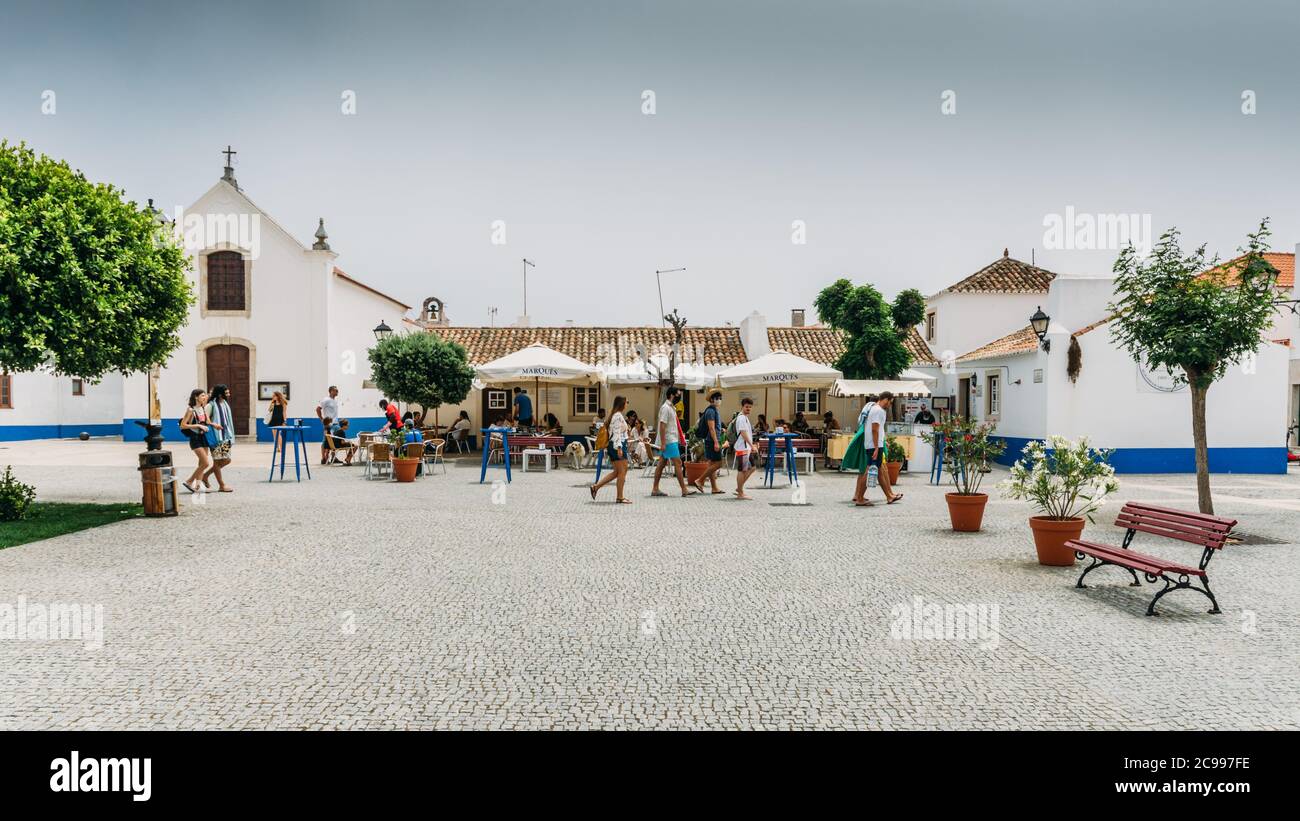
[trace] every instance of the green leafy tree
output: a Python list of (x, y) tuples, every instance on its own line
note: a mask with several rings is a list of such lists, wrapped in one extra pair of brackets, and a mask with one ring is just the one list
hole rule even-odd
[(186, 255), (150, 209), (125, 200), (122, 192), (110, 185), (93, 183), (67, 165), (19, 145), (0, 142), (0, 370), (29, 371), (48, 365), (57, 373), (95, 380), (112, 371), (139, 372), (164, 362), (181, 345), (177, 331), (185, 322), (192, 299), (186, 273)]
[(443, 403), (458, 404), (468, 396), (475, 373), (468, 363), (465, 349), (458, 344), (445, 340), (432, 333), (420, 332), (391, 335), (377, 343), (368, 353), (372, 368), (372, 378), (376, 385), (387, 397), (402, 403), (416, 403), (426, 410), (440, 407)]
[[(911, 327), (924, 316), (924, 299), (913, 289), (900, 293), (892, 307), (872, 285), (856, 286), (843, 277), (820, 292), (814, 304), (820, 318), (833, 328), (842, 332), (845, 338), (845, 350), (833, 365), (851, 379), (892, 379), (911, 365), (911, 359), (902, 342)], [(915, 302), (918, 298), (921, 302), (918, 309)], [(910, 324), (900, 325), (898, 319)]]
[(1116, 297), (1112, 305), (1111, 338), (1149, 369), (1161, 368), (1190, 389), (1199, 507), (1202, 513), (1213, 514), (1209, 480), (1205, 410), (1208, 390), (1229, 368), (1260, 348), (1263, 333), (1272, 325), (1276, 308), (1275, 286), (1279, 271), (1266, 261), (1268, 219), (1263, 220), (1255, 233), (1250, 234), (1241, 259), (1229, 268), (1219, 266), (1216, 258), (1207, 262), (1204, 245), (1187, 255), (1182, 252), (1176, 227), (1163, 233), (1149, 258), (1140, 258), (1132, 245), (1121, 252), (1114, 265)]
[(921, 323), (925, 317), (925, 298), (918, 289), (906, 289), (898, 294), (891, 306), (891, 315), (896, 328), (907, 331)]

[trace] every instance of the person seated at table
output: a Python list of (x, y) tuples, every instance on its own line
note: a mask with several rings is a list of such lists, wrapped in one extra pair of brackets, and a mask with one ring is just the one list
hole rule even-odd
[(562, 427), (554, 413), (548, 412), (543, 417), (544, 428), (540, 435), (545, 436), (563, 436)]
[(759, 414), (754, 429), (754, 434), (766, 434), (768, 431), (768, 426), (765, 414)]
[(775, 421), (775, 425), (772, 432), (780, 433), (788, 431), (788, 429), (786, 420), (779, 418)]
[(423, 444), (424, 440), (422, 433), (414, 424), (413, 419), (408, 419), (404, 421), (403, 430), (403, 440), (404, 444), (416, 443)]
[(804, 434), (808, 433), (809, 429), (808, 423), (803, 412), (796, 412), (794, 420), (789, 427), (792, 432)]
[(831, 411), (828, 411), (823, 414), (824, 433), (828, 435), (833, 432), (840, 429), (840, 424)]
[(330, 433), (334, 446), (334, 461), (337, 462), (339, 450), (345, 452), (346, 457), (342, 464), (351, 465), (358, 446), (348, 435), (349, 419), (342, 419), (331, 426)]
[(412, 420), (415, 427), (423, 429), (424, 425), (424, 415), (423, 411), (415, 411), (412, 415)]
[(597, 414), (593, 419), (589, 429), (590, 431), (590, 435), (595, 436), (604, 423), (606, 412), (606, 408), (599, 408)]
[(633, 465), (639, 467), (643, 466), (649, 461), (652, 445), (644, 421), (637, 417), (634, 424), (630, 424), (628, 439), (628, 452)]
[(448, 431), (448, 436), (451, 441), (466, 440), (470, 434), (472, 425), (468, 412), (464, 410), (461, 410), (457, 419)]

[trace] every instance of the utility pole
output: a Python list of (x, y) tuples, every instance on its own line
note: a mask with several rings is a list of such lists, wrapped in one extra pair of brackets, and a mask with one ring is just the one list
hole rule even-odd
[(688, 270), (684, 267), (679, 268), (658, 270), (655, 270), (658, 288), (661, 323), (666, 328), (667, 323), (663, 306), (661, 277), (659, 276), (663, 273), (682, 272)]
[(522, 260), (523, 264), (523, 316), (528, 316), (527, 305), (527, 271), (529, 267), (536, 267), (534, 263), (525, 258)]

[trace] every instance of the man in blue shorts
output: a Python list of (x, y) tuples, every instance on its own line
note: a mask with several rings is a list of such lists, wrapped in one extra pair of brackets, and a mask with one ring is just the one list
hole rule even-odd
[(656, 443), (661, 447), (661, 458), (655, 470), (651, 496), (667, 496), (659, 489), (660, 481), (666, 465), (671, 462), (683, 496), (693, 495), (696, 491), (688, 489), (682, 459), (682, 447), (680, 426), (675, 405), (680, 394), (679, 388), (669, 387), (664, 403), (661, 407), (657, 419), (657, 436)]

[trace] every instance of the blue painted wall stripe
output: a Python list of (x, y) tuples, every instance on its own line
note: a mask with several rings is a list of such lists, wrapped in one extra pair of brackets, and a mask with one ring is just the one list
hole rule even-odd
[[(1129, 474), (1162, 473), (1195, 473), (1195, 449), (1190, 448), (1117, 448), (1110, 460), (1117, 473)], [(1210, 473), (1286, 474), (1287, 470), (1287, 449), (1280, 447), (1208, 448)], [(1017, 437), (997, 437), (1007, 440), (1007, 449), (997, 462), (1009, 466), (1019, 459), (1023, 448), (1033, 439)]]
[(0, 425), (0, 441), (16, 441), (36, 439), (69, 438), (77, 438), (83, 431), (92, 436), (118, 436), (121, 432), (121, 425), (114, 423), (109, 424), (27, 425)]

